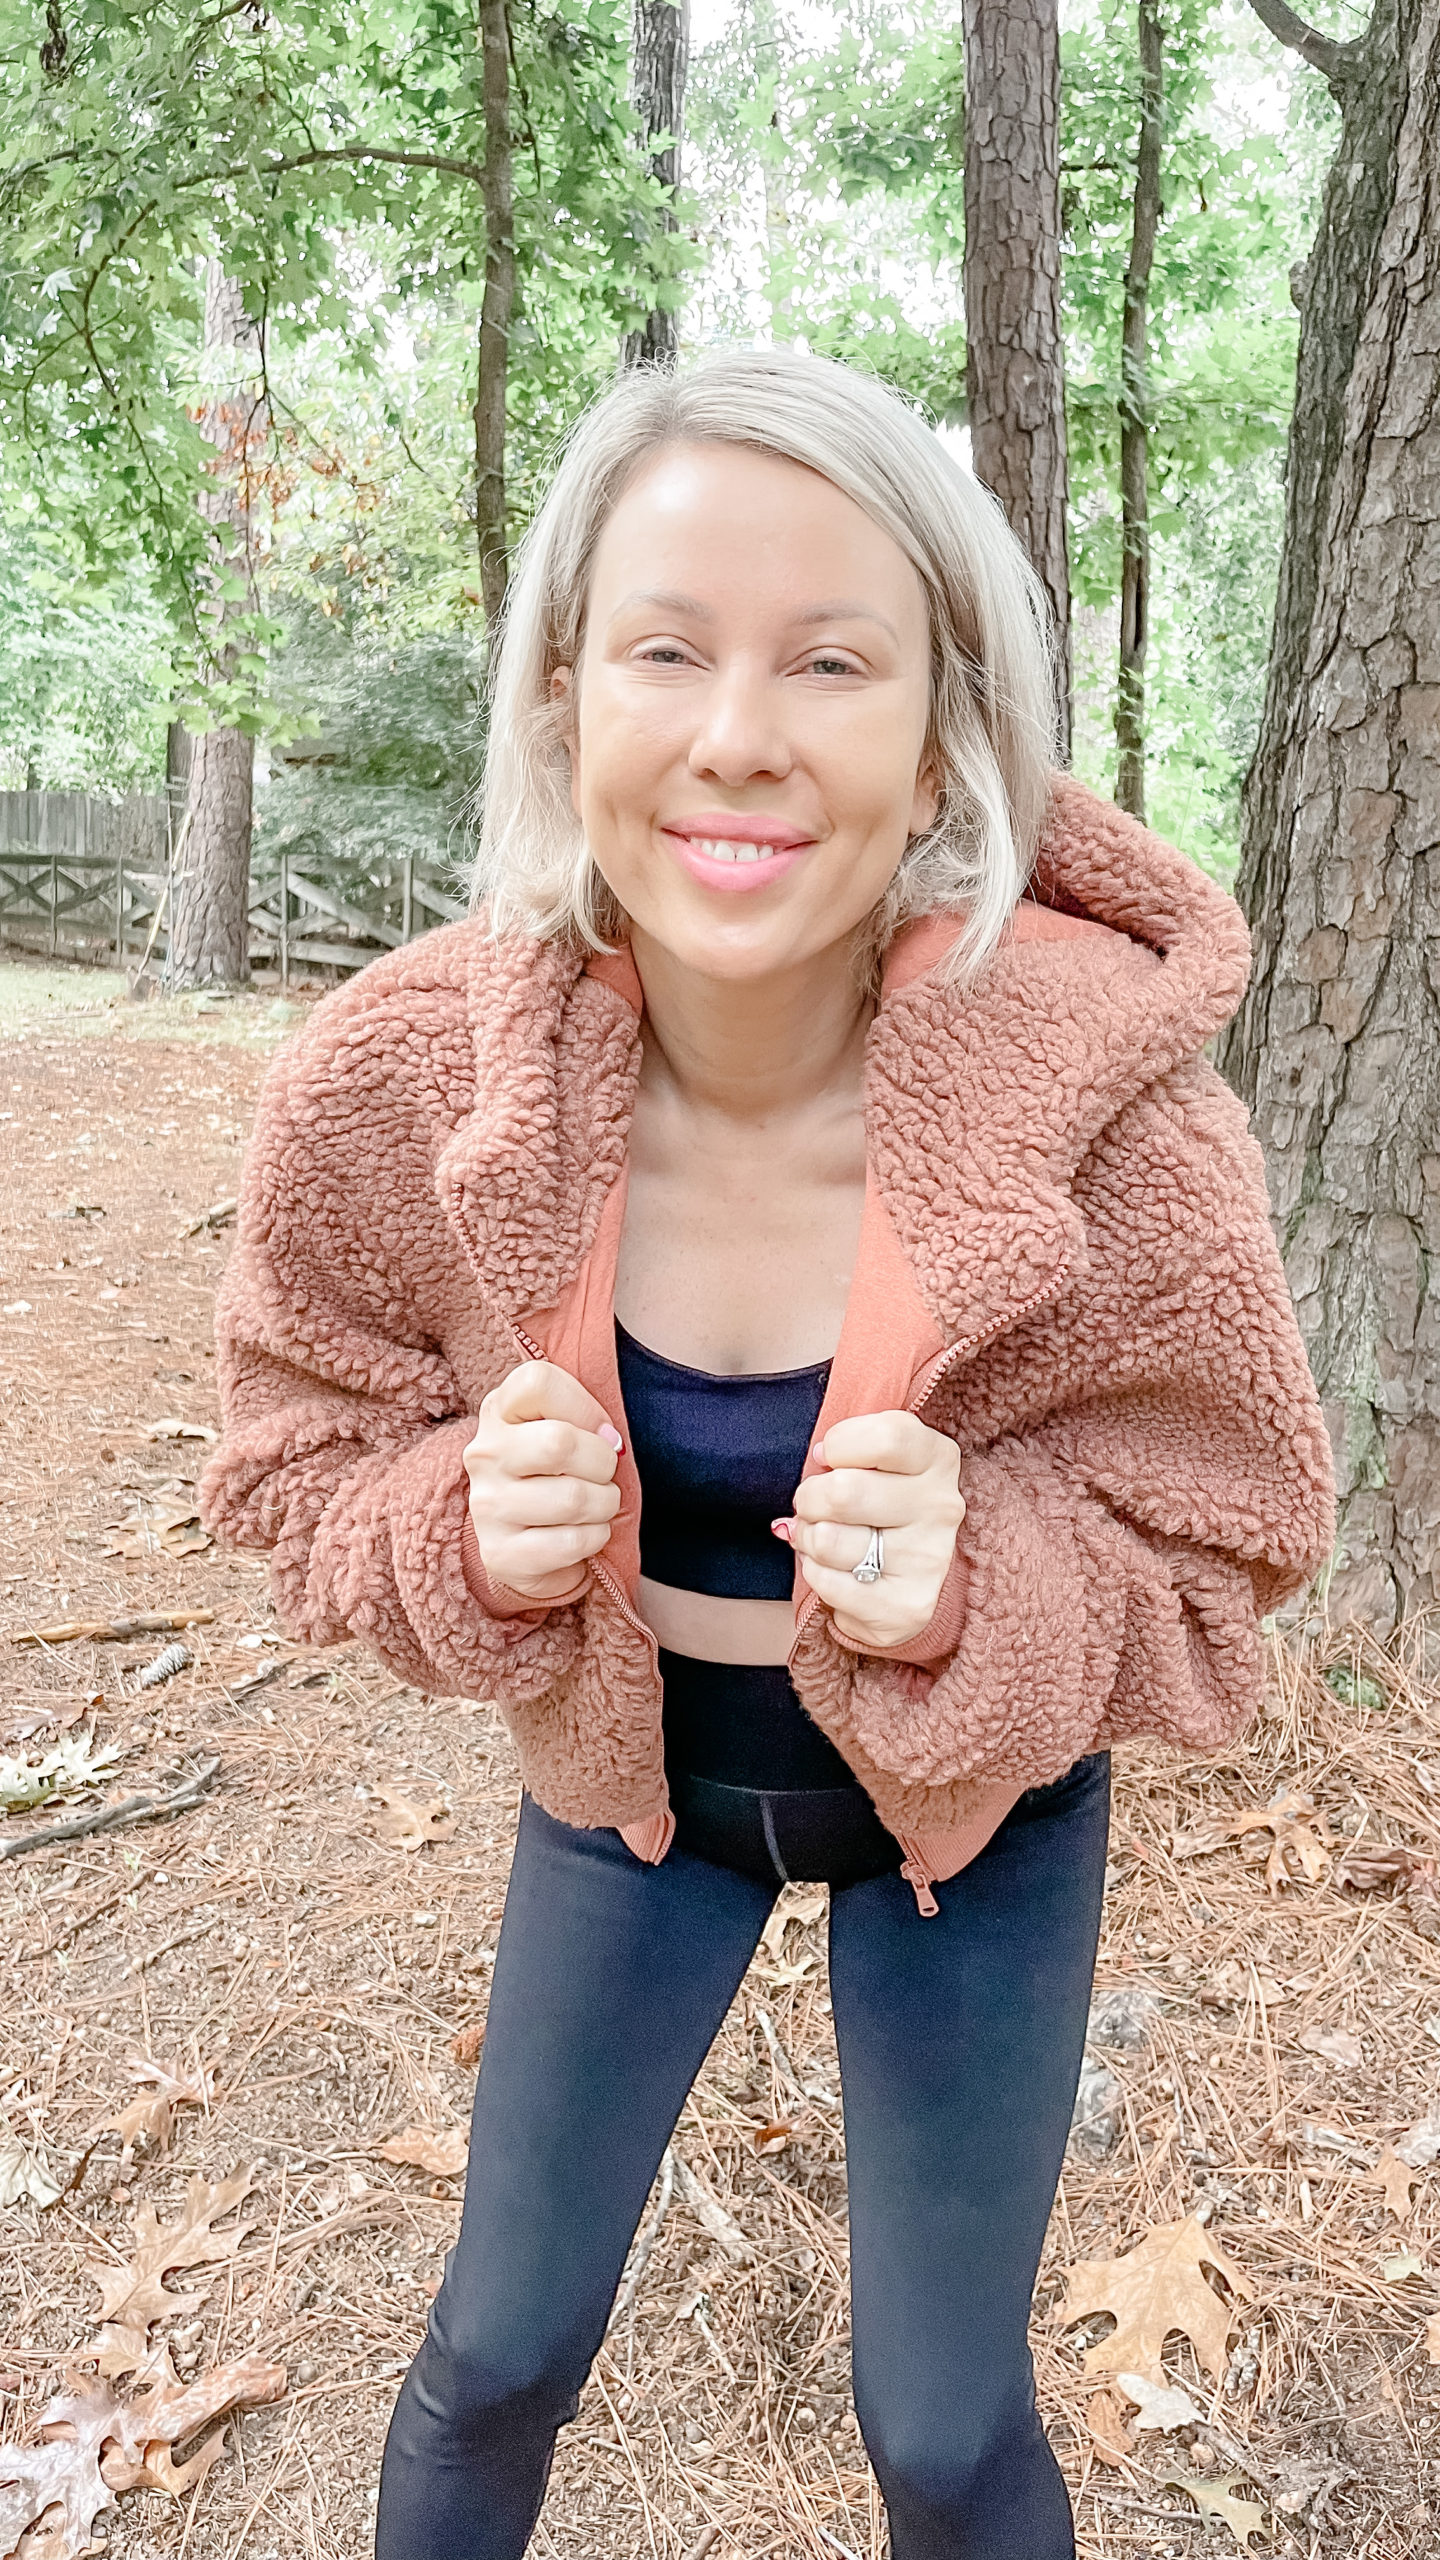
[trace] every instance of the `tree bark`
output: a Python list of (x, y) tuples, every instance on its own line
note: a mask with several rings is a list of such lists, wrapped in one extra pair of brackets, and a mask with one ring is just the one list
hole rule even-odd
[(964, 292), (967, 324), (967, 399), (975, 474), (995, 495), (1039, 574), (1050, 599), (1059, 692), (1062, 761), (1069, 761), (1071, 724), (1070, 600), (1067, 527), (1068, 463), (1061, 316), (1058, 0), (965, 0)]
[[(193, 739), (187, 819), (173, 878), (167, 977), (175, 988), (244, 983), (248, 978), (248, 909), (252, 817), (253, 739), (236, 727), (215, 727)], [(250, 584), (251, 448), (262, 406), (253, 378), (258, 350), (257, 333), (245, 314), (239, 285), (212, 259), (206, 273), (204, 337), (207, 350), (234, 350), (232, 376), (207, 398), (202, 427), (217, 456), (199, 505), (214, 530), (216, 565), (238, 566)], [(214, 660), (222, 675), (233, 672), (234, 647), (226, 628), (245, 607), (217, 593), (210, 609)]]
[(1145, 815), (1145, 685), (1150, 579), (1148, 432), (1150, 401), (1148, 330), (1150, 281), (1161, 212), (1161, 152), (1164, 100), (1163, 39), (1153, 0), (1139, 0), (1140, 117), (1130, 252), (1124, 282), (1120, 389), (1122, 560), (1119, 666), (1115, 721), (1118, 754), (1115, 798), (1119, 806), (1142, 820)]
[(1256, 10), (1328, 78), (1342, 109), (1341, 134), (1302, 288), (1297, 394), (1288, 455), (1285, 542), (1261, 734), (1246, 789), (1240, 895), (1255, 934), (1255, 974), (1219, 1061), (1255, 1114), (1291, 1286), (1335, 1444), (1342, 1516), (1329, 1603), (1382, 1629), (1440, 1599), (1440, 716), (1440, 492), (1435, 421), (1440, 395), (1440, 0), (1380, 0), (1364, 37), (1343, 46), (1315, 34), (1273, 0)]
[[(681, 144), (689, 44), (689, 0), (634, 0), (631, 97), (648, 144), (650, 172), (667, 193), (659, 219), (663, 231), (675, 231), (674, 199), (680, 182)], [(678, 329), (675, 313), (655, 308), (647, 314), (643, 327), (626, 335), (621, 345), (621, 371), (649, 364), (673, 369), (678, 357)]]
[(485, 277), (478, 345), (477, 388), (474, 406), (476, 521), (482, 592), (488, 630), (493, 634), (505, 595), (508, 573), (506, 507), (506, 401), (510, 328), (517, 294), (513, 207), (513, 140), (510, 119), (510, 57), (507, 0), (480, 0), (485, 148), (482, 189), (486, 229)]

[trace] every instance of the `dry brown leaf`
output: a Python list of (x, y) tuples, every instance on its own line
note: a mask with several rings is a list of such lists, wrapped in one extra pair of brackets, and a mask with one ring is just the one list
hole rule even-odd
[(251, 2190), (251, 2172), (245, 2168), (215, 2185), (197, 2175), (190, 2180), (182, 2213), (174, 2223), (160, 2227), (153, 2206), (143, 2205), (131, 2220), (137, 2244), (132, 2260), (118, 2268), (91, 2266), (90, 2272), (101, 2293), (102, 2326), (86, 2353), (95, 2356), (103, 2375), (123, 2374), (145, 2365), (150, 2323), (161, 2318), (187, 2316), (202, 2304), (209, 2289), (209, 2277), (195, 2292), (170, 2292), (162, 2281), (166, 2272), (218, 2263), (236, 2252), (248, 2234), (238, 2220), (230, 2231), (219, 2234), (212, 2225), (241, 2205)]
[(396, 1787), (380, 1783), (375, 1789), (381, 1808), (374, 1817), (381, 1840), (411, 1854), (428, 1843), (448, 1838), (454, 1829), (454, 1814), (443, 1798), (437, 1797), (423, 1801), (415, 1800)]
[(1246, 2484), (1238, 2475), (1222, 2483), (1210, 2483), (1172, 2467), (1162, 2477), (1162, 2484), (1182, 2491), (1192, 2499), (1197, 2509), (1207, 2517), (1218, 2517), (1228, 2525), (1236, 2542), (1243, 2549), (1249, 2550), (1251, 2535), (1263, 2529), (1265, 2510), (1260, 2504), (1239, 2494)]
[(1289, 1786), (1279, 1789), (1267, 1807), (1250, 1809), (1234, 1818), (1228, 1829), (1235, 1838), (1266, 1828), (1273, 1833), (1273, 1843), (1265, 1868), (1268, 1891), (1275, 1894), (1288, 1884), (1302, 1879), (1311, 1885), (1321, 1880), (1327, 1871), (1334, 1842), (1326, 1817), (1316, 1811), (1313, 1798), (1300, 1788)]
[(800, 2130), (798, 2120), (786, 2119), (766, 2123), (754, 2129), (751, 2137), (755, 2153), (761, 2157), (782, 2151)]
[(474, 2069), (478, 2064), (485, 2036), (484, 2021), (460, 2029), (452, 2039), (450, 2049), (452, 2059), (461, 2069)]
[(1406, 1883), (1423, 1862), (1404, 1846), (1376, 1843), (1357, 1845), (1345, 1851), (1336, 1865), (1334, 1879), (1337, 1885), (1361, 1892), (1374, 1892), (1394, 1883)]
[(84, 2550), (92, 2541), (97, 2517), (115, 2501), (100, 2468), (100, 2455), (118, 2405), (111, 2385), (97, 2378), (73, 2394), (59, 2394), (46, 2403), (40, 2414), (40, 2441), (32, 2446), (8, 2445), (0, 2456), (0, 2555), (8, 2560), (28, 2531), (57, 2506), (61, 2510), (62, 2532), (59, 2541), (48, 2531), (29, 2542), (32, 2555), (50, 2546), (64, 2556)]
[(167, 1486), (154, 1488), (136, 1503), (127, 1521), (111, 1526), (102, 1549), (108, 1556), (143, 1557), (163, 1552), (179, 1556), (207, 1550), (214, 1543), (200, 1522), (197, 1500), (193, 1487)]
[(1135, 2447), (1122, 2405), (1108, 2390), (1103, 2389), (1093, 2395), (1087, 2407), (1086, 2418), (1096, 2457), (1111, 2468), (1125, 2467), (1131, 2459)]
[(1303, 2031), (1298, 2040), (1303, 2049), (1314, 2053), (1344, 2069), (1359, 2067), (1364, 2061), (1363, 2048), (1358, 2038), (1347, 2029), (1324, 2030), (1316, 2025)]
[(1380, 2187), (1383, 2193), (1385, 2208), (1398, 2220), (1403, 2221), (1409, 2217), (1412, 2195), (1419, 2174), (1388, 2143), (1382, 2150), (1374, 2169), (1367, 2173), (1363, 2183)]
[[(102, 2458), (103, 2475), (114, 2489), (157, 2488), (179, 2498), (202, 2478), (224, 2450), (225, 2427), (215, 2424), (242, 2409), (270, 2404), (284, 2397), (289, 2382), (285, 2367), (252, 2355), (213, 2369), (189, 2385), (180, 2384), (166, 2351), (163, 2369), (155, 2381), (120, 2408), (111, 2442)], [(215, 2429), (183, 2464), (174, 2462), (172, 2447), (197, 2438), (207, 2426)]]
[(1235, 2325), (1233, 2311), (1205, 2280), (1205, 2269), (1220, 2275), (1239, 2300), (1254, 2300), (1254, 2287), (1194, 2216), (1152, 2229), (1137, 2248), (1117, 2260), (1082, 2263), (1066, 2270), (1067, 2296), (1061, 2315), (1062, 2326), (1101, 2313), (1112, 2313), (1117, 2323), (1112, 2333), (1086, 2350), (1086, 2371), (1135, 2374), (1163, 2389), (1167, 2383), (1162, 2357), (1166, 2337), (1177, 2331), (1189, 2338), (1203, 2367), (1218, 2378), (1225, 2370), (1230, 2335)]
[(181, 2106), (205, 2107), (214, 2093), (215, 2073), (205, 2068), (190, 2074), (152, 2062), (149, 2057), (133, 2051), (125, 2057), (129, 2078), (141, 2084), (138, 2092), (118, 2114), (105, 2120), (104, 2130), (116, 2130), (122, 2134), (122, 2162), (128, 2162), (137, 2142), (145, 2140), (161, 2152), (168, 2149), (176, 2113)]
[(374, 2147), (376, 2155), (401, 2165), (415, 2166), (437, 2176), (458, 2176), (465, 2168), (468, 2156), (468, 2136), (460, 2128), (442, 2129), (414, 2126), (398, 2132)]

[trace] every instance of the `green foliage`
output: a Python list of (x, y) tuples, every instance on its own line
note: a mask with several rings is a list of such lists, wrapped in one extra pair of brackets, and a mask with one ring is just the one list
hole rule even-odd
[(134, 553), (108, 577), (88, 571), (76, 544), (53, 526), (42, 525), (25, 493), (0, 488), (0, 787), (111, 792), (157, 788), (165, 763), (164, 703), (170, 686), (169, 631), (142, 555)]

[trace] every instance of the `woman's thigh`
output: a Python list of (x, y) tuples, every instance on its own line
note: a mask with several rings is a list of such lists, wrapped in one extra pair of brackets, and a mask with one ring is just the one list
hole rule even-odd
[(944, 2414), (953, 2431), (1004, 2424), (1004, 2396), (1029, 2392), (1026, 2330), (1030, 2298), (1064, 2152), (1082, 2055), (1102, 1896), (1108, 1830), (1109, 1762), (1097, 1754), (1051, 1787), (1029, 1791), (975, 1862), (937, 1890), (939, 1916), (921, 1919), (907, 1884), (885, 1876), (834, 1896), (831, 1915), (832, 1994), (844, 2092), (850, 2206), (856, 2398), (912, 2437)]
[(490, 2369), (586, 2363), (598, 2344), (631, 2238), (683, 2101), (739, 1985), (779, 1889), (674, 1852), (655, 1868), (639, 1862), (612, 1830), (583, 1831), (558, 1823), (525, 1798), (498, 1946), (476, 2100), (461, 2232), (431, 2319), (432, 2335), (445, 2352)]

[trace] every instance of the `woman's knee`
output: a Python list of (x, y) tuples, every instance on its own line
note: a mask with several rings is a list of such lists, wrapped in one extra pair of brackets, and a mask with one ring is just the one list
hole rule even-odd
[(1014, 2492), (1029, 2464), (1039, 2455), (1048, 2469), (1053, 2463), (1037, 2415), (1029, 2374), (1008, 2389), (960, 2388), (942, 2404), (926, 2391), (887, 2397), (883, 2406), (868, 2406), (857, 2391), (857, 2410), (866, 2446), (889, 2507), (957, 2531), (990, 2514)]
[(432, 2411), (460, 2433), (510, 2427), (550, 2431), (573, 2418), (594, 2351), (588, 2344), (554, 2327), (534, 2305), (513, 2305), (488, 2317), (478, 2305), (447, 2305), (443, 2287), (412, 2375), (417, 2389)]

